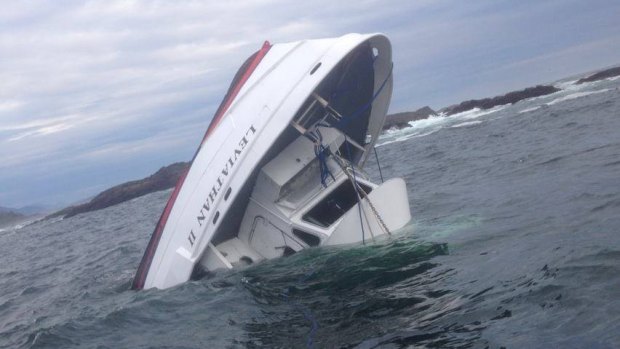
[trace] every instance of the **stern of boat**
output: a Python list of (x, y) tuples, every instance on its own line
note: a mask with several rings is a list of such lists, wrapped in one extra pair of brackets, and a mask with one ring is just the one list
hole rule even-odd
[(389, 234), (404, 227), (411, 219), (411, 217), (405, 181), (401, 178), (393, 178), (378, 186), (357, 204), (345, 213), (329, 237), (325, 240), (324, 245), (332, 245), (354, 243), (362, 241), (371, 241), (379, 236)]

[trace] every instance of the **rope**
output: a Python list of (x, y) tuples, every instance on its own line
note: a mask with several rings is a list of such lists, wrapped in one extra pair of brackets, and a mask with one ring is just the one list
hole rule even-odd
[(378, 220), (383, 231), (389, 235), (391, 235), (391, 233), (389, 229), (376, 209), (370, 200), (366, 192), (360, 186), (359, 190), (360, 189), (368, 203), (373, 213), (373, 214), (377, 219)]
[(379, 158), (377, 154), (377, 150), (376, 147), (373, 147), (376, 161), (378, 166), (379, 174), (380, 174), (381, 182), (384, 183), (384, 179), (382, 173), (381, 164), (380, 166)]
[(334, 182), (335, 178), (331, 172), (327, 163), (327, 159), (330, 153), (329, 148), (325, 147), (322, 142), (323, 138), (321, 133), (317, 125), (313, 131), (309, 131), (304, 134), (306, 137), (314, 143), (314, 151), (315, 155), (319, 162), (320, 180), (323, 187), (327, 187), (327, 180), (330, 176)]
[[(353, 176), (352, 180), (351, 177), (343, 168), (343, 170), (347, 175), (352, 182), (352, 185), (356, 193), (358, 204), (358, 211), (360, 220), (360, 224), (362, 233), (362, 242), (365, 246), (365, 232), (362, 217), (362, 210), (361, 197), (359, 193), (359, 191), (356, 184), (357, 183), (354, 169), (351, 167), (353, 170)], [(345, 134), (345, 142), (348, 155), (349, 159), (351, 159), (351, 155), (349, 143), (347, 140), (347, 136)], [(374, 241), (374, 235), (372, 235), (372, 231), (371, 229), (371, 234)], [(369, 223), (369, 227), (370, 229), (370, 225)]]
[[(351, 169), (352, 175), (344, 164), (343, 159), (336, 156), (334, 158), (343, 171), (353, 182), (354, 187), (358, 195), (358, 206), (361, 207), (361, 202), (359, 201), (360, 193), (361, 191), (362, 196), (366, 199), (375, 217), (379, 222), (382, 230), (389, 235), (392, 235), (389, 229), (378, 212), (370, 199), (367, 194), (359, 184), (356, 179), (355, 170), (353, 164), (349, 162), (349, 168)], [(350, 157), (350, 152), (348, 142), (345, 134), (345, 140), (349, 154), (348, 156)]]

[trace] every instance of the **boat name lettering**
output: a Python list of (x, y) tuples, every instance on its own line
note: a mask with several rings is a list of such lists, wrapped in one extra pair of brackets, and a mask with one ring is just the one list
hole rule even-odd
[[(208, 213), (212, 207), (218, 195), (225, 184), (225, 181), (229, 175), (231, 170), (256, 132), (255, 126), (251, 125), (239, 142), (237, 146), (224, 164), (214, 184), (208, 194), (200, 209), (199, 213), (196, 218), (199, 227), (202, 227), (204, 223)], [(193, 247), (196, 239), (195, 233), (191, 229), (188, 235), (188, 240), (190, 244), (190, 247)]]

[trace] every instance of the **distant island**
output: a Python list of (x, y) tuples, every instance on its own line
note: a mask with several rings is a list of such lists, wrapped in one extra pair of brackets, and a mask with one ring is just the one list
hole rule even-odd
[(548, 85), (539, 85), (534, 87), (530, 87), (522, 90), (510, 92), (504, 95), (488, 98), (465, 101), (459, 104), (450, 106), (441, 110), (448, 116), (477, 108), (483, 110), (502, 105), (513, 104), (525, 99), (543, 96), (557, 92), (562, 90), (554, 86)]
[[(66, 218), (82, 213), (106, 208), (152, 192), (168, 189), (174, 187), (179, 178), (189, 166), (189, 162), (178, 162), (160, 169), (154, 174), (145, 178), (118, 185), (102, 192), (86, 203), (68, 207), (49, 216), (54, 217), (62, 216)], [(551, 94), (562, 90), (552, 85), (538, 85), (491, 98), (475, 99), (466, 101), (434, 111), (429, 105), (412, 112), (405, 112), (387, 115), (383, 130), (398, 129), (409, 127), (409, 122), (440, 116), (448, 117), (448, 116), (478, 108), (482, 110), (489, 109), (497, 106), (516, 103), (522, 100)], [(614, 67), (596, 73), (578, 80), (575, 84), (580, 84), (620, 76), (620, 67)], [(0, 227), (6, 222), (13, 220), (20, 219), (16, 214), (0, 210)]]
[(444, 117), (478, 108), (482, 110), (489, 109), (497, 106), (517, 103), (522, 100), (551, 94), (562, 90), (552, 85), (538, 85), (538, 86), (526, 88), (522, 90), (514, 91), (503, 95), (489, 98), (469, 100), (442, 109), (438, 112), (427, 106), (412, 112), (406, 112), (388, 115), (385, 122), (383, 130), (398, 129), (409, 127), (409, 122), (421, 120), (434, 116), (444, 116)]
[(596, 73), (587, 77), (580, 79), (575, 83), (577, 84), (582, 84), (584, 83), (597, 81), (601, 80), (618, 76), (620, 76), (620, 67), (613, 67), (615, 68), (610, 68)]
[(35, 206), (26, 206), (18, 208), (6, 207), (0, 206), (0, 229), (4, 229), (6, 228), (13, 227), (19, 224), (33, 221), (40, 218), (44, 216), (45, 212), (49, 212), (51, 208), (44, 206), (37, 205)]
[(154, 174), (142, 179), (128, 182), (115, 186), (102, 192), (86, 203), (68, 207), (52, 214), (47, 218), (62, 216), (66, 218), (74, 216), (81, 213), (98, 210), (118, 204), (149, 193), (168, 189), (174, 186), (181, 175), (189, 166), (189, 162), (178, 162), (162, 168), (161, 168)]

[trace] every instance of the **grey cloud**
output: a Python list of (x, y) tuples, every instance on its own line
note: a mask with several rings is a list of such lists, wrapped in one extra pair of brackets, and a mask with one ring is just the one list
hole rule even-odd
[[(454, 0), (382, 1), (367, 0), (354, 2), (261, 0), (220, 1), (23, 1), (5, 3), (0, 14), (0, 52), (11, 52), (0, 57), (0, 187), (19, 182), (23, 190), (0, 191), (0, 203), (19, 205), (47, 198), (73, 200), (87, 192), (114, 182), (139, 177), (169, 162), (190, 157), (239, 64), (266, 39), (276, 42), (340, 35), (349, 32), (386, 32), (393, 41), (396, 79), (392, 111), (403, 110), (429, 104), (438, 107), (461, 98), (493, 93), (502, 87), (536, 82), (555, 75), (522, 74), (529, 67), (541, 71), (544, 60), (528, 60), (600, 40), (618, 38), (620, 30), (614, 15), (620, 8), (611, 1), (595, 0), (584, 5), (575, 0), (531, 1), (458, 1)], [(599, 46), (591, 46), (591, 50), (601, 53), (600, 63), (611, 62), (620, 56)], [(592, 68), (577, 57), (565, 64), (573, 69)], [(39, 178), (60, 184), (47, 187), (46, 193), (34, 195), (32, 188), (45, 189)], [(576, 50), (574, 56), (592, 57), (594, 53)], [(516, 71), (524, 77), (518, 81), (512, 78)], [(88, 171), (95, 171), (103, 175), (88, 177)]]

